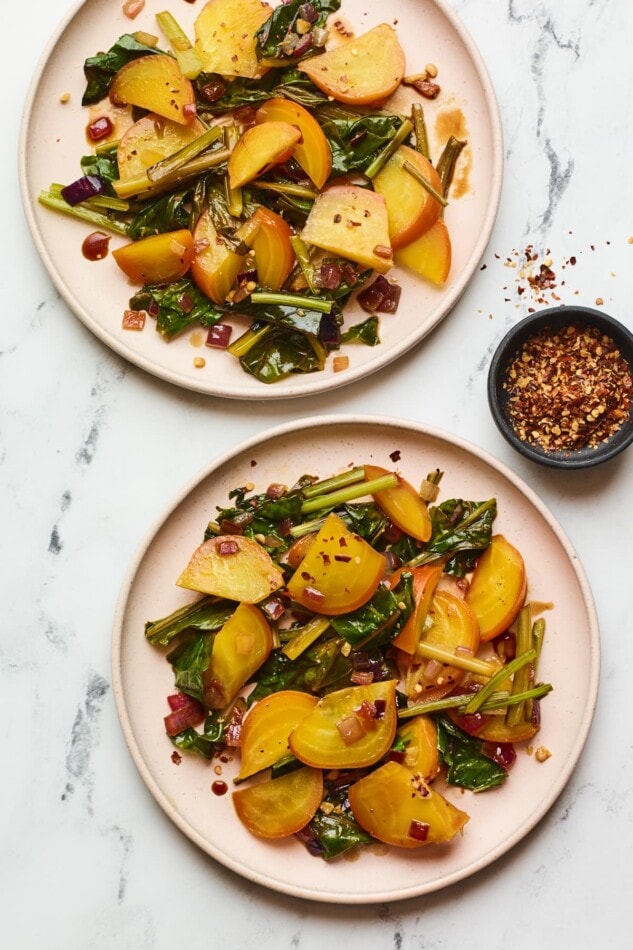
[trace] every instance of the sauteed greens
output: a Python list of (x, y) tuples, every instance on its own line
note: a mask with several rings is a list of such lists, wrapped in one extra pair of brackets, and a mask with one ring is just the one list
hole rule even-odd
[(173, 671), (176, 691), (170, 695), (165, 729), (175, 747), (214, 761), (239, 763), (231, 796), (238, 817), (253, 834), (266, 839), (296, 835), (312, 853), (329, 860), (355, 846), (376, 841), (407, 848), (447, 842), (464, 828), (469, 816), (444, 794), (448, 785), (479, 792), (504, 784), (516, 756), (515, 745), (532, 740), (540, 728), (540, 701), (552, 688), (537, 679), (545, 626), (526, 597), (527, 574), (521, 553), (494, 528), (497, 501), (450, 498), (437, 503), (443, 473), (432, 470), (417, 489), (396, 472), (374, 465), (359, 465), (324, 480), (306, 474), (291, 487), (275, 483), (255, 493), (253, 484), (236, 487), (205, 529), (201, 541), (177, 579), (178, 586), (202, 595), (165, 618), (145, 624), (147, 642), (164, 651)]
[[(379, 313), (395, 313), (401, 291), (393, 267), (405, 267), (439, 287), (448, 279), (452, 245), (444, 218), (455, 160), (466, 143), (451, 138), (434, 164), (430, 157), (423, 102), (440, 94), (440, 88), (426, 71), (406, 76), (405, 57), (394, 27), (384, 22), (356, 36), (340, 13), (340, 0), (292, 0), (272, 7), (257, 0), (209, 0), (195, 17), (191, 38), (168, 10), (156, 16), (159, 36), (142, 29), (120, 36), (109, 49), (86, 58), (83, 105), (91, 110), (86, 132), (94, 150), (80, 159), (81, 177), (64, 186), (55, 182), (39, 196), (44, 205), (87, 222), (100, 230), (84, 242), (84, 255), (93, 261), (106, 257), (110, 232), (127, 240), (111, 252), (116, 263), (139, 290), (132, 295), (121, 326), (138, 332), (150, 318), (166, 343), (193, 326), (208, 328), (207, 346), (232, 354), (247, 373), (268, 384), (293, 374), (321, 371), (340, 347), (380, 345)], [(352, 297), (371, 315), (345, 327), (344, 309)], [(390, 96), (405, 85), (411, 105), (395, 109)], [(331, 361), (336, 372), (347, 368), (349, 355)]]

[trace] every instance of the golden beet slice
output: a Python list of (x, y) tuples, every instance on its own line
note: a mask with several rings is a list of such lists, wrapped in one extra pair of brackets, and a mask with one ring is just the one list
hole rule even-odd
[[(432, 527), (431, 521), (426, 504), (416, 490), (402, 477), (398, 476), (398, 485), (393, 488), (384, 489), (373, 493), (374, 500), (378, 506), (396, 526), (418, 540), (425, 542), (431, 537)], [(372, 465), (364, 465), (366, 480), (372, 480), (388, 473), (387, 469)]]
[(383, 757), (392, 745), (397, 723), (397, 714), (395, 697), (397, 680), (391, 680), (369, 684), (365, 686), (352, 686), (328, 694), (322, 698), (312, 712), (294, 729), (289, 738), (290, 749), (298, 759), (308, 765), (319, 768), (360, 768), (371, 765)]
[(329, 96), (338, 101), (354, 105), (362, 105), (382, 102), (398, 87), (404, 75), (405, 67), (405, 57), (394, 30), (389, 24), (382, 23), (366, 33), (348, 40), (331, 50), (306, 60), (297, 67), (307, 74), (314, 84)]
[(210, 664), (202, 678), (205, 703), (212, 709), (223, 709), (236, 697), (240, 690), (269, 656), (273, 641), (270, 625), (262, 613), (253, 605), (241, 603), (214, 638)]
[(405, 167), (405, 162), (411, 164), (429, 183), (438, 193), (442, 193), (442, 184), (436, 169), (418, 150), (402, 145), (373, 179), (374, 190), (385, 197), (387, 209), (391, 243), (394, 249), (399, 248), (414, 241), (430, 228), (438, 219), (441, 209), (440, 204)]
[(238, 778), (242, 780), (271, 766), (290, 752), (288, 737), (296, 727), (314, 708), (317, 703), (317, 697), (307, 693), (293, 690), (282, 690), (259, 701), (251, 708), (242, 725), (240, 750), (241, 758), (241, 766)]
[(301, 134), (301, 139), (294, 148), (293, 157), (303, 169), (313, 183), (318, 189), (322, 188), (330, 175), (332, 164), (331, 150), (327, 139), (316, 119), (302, 106), (288, 99), (273, 98), (265, 102), (257, 111), (255, 120), (259, 123), (270, 121), (281, 121), (297, 126)]
[(233, 803), (238, 817), (249, 831), (259, 837), (273, 839), (285, 837), (296, 833), (307, 825), (319, 807), (323, 794), (323, 778), (320, 770), (303, 767), (278, 778), (270, 780), (233, 792)]
[(257, 78), (267, 71), (260, 67), (257, 57), (255, 33), (272, 14), (272, 8), (259, 0), (209, 0), (197, 17), (194, 25), (195, 37), (195, 48), (204, 71), (231, 77)]
[(387, 211), (384, 197), (367, 188), (351, 184), (330, 186), (317, 196), (301, 234), (302, 240), (321, 249), (347, 258), (383, 274), (393, 265), (393, 255), (390, 242)]
[(116, 249), (111, 253), (117, 264), (130, 280), (137, 284), (154, 284), (169, 283), (183, 277), (190, 268), (194, 255), (194, 242), (192, 234), (186, 229), (149, 236)]
[(437, 746), (437, 728), (433, 718), (426, 715), (420, 715), (407, 721), (397, 729), (397, 738), (406, 744), (404, 765), (414, 773), (421, 774), (425, 782), (429, 783), (436, 777), (439, 771), (439, 756)]
[(155, 114), (149, 114), (136, 121), (124, 134), (117, 148), (117, 161), (120, 181), (128, 181), (142, 177), (152, 165), (172, 155), (199, 137), (205, 131), (205, 127), (197, 118), (189, 125), (183, 125), (169, 120)]
[(432, 283), (440, 286), (444, 284), (448, 278), (450, 271), (452, 259), (452, 247), (448, 229), (443, 219), (439, 218), (432, 226), (414, 241), (396, 250), (394, 255), (396, 263), (413, 271)]
[(425, 782), (421, 775), (396, 762), (388, 762), (349, 788), (349, 801), (356, 821), (369, 833), (384, 843), (410, 849), (449, 841), (469, 821), (469, 816), (454, 806)]
[(478, 560), (465, 599), (478, 621), (481, 641), (487, 642), (509, 628), (516, 618), (526, 596), (527, 580), (524, 562), (520, 552), (507, 541), (503, 535), (494, 535), (490, 544)]
[(187, 566), (176, 582), (178, 586), (248, 604), (258, 603), (274, 591), (283, 587), (284, 577), (263, 547), (253, 540), (242, 536), (229, 535), (215, 537), (204, 542), (194, 552)]
[(227, 296), (235, 284), (246, 256), (237, 253), (227, 246), (223, 238), (218, 234), (210, 212), (207, 208), (198, 220), (194, 233), (194, 253), (191, 270), (191, 275), (194, 282), (203, 293), (217, 304), (225, 304)]
[(326, 615), (339, 615), (355, 610), (369, 600), (376, 590), (384, 572), (385, 557), (359, 536), (352, 533), (338, 515), (330, 513), (286, 586), (291, 599), (316, 613)]
[(414, 654), (420, 638), (435, 591), (443, 570), (442, 565), (425, 565), (415, 568), (401, 568), (389, 576), (389, 584), (391, 588), (395, 587), (404, 573), (410, 573), (412, 578), (415, 607), (406, 624), (392, 642), (394, 646), (408, 654)]
[(195, 117), (195, 96), (191, 82), (183, 76), (175, 59), (165, 54), (156, 53), (137, 58), (123, 66), (117, 73), (110, 87), (109, 94), (110, 101), (115, 105), (133, 105), (147, 110), (179, 124), (187, 125), (192, 123)]
[(240, 138), (231, 153), (227, 165), (231, 188), (239, 188), (263, 174), (275, 165), (286, 160), (293, 154), (294, 148), (301, 138), (301, 132), (296, 126), (280, 121), (270, 121), (248, 128)]

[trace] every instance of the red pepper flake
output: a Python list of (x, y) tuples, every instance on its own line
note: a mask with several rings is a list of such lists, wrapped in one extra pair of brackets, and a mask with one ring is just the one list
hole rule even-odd
[(399, 461), (401, 457), (401, 453), (400, 450), (396, 450), (391, 453), (390, 452), (390, 457), (391, 461), (395, 463), (395, 462)]
[(176, 765), (180, 765), (182, 761), (182, 756), (177, 752), (179, 751), (174, 750), (171, 755), (171, 761)]
[(519, 438), (549, 451), (566, 451), (597, 446), (615, 434), (630, 414), (633, 383), (631, 368), (612, 339), (594, 326), (583, 326), (572, 323), (556, 331), (547, 328), (527, 341), (509, 365), (503, 385), (509, 397), (508, 410), (512, 425)]

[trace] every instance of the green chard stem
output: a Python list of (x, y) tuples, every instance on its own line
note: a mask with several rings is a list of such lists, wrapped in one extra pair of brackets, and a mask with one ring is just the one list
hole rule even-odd
[(230, 154), (229, 150), (222, 147), (210, 152), (199, 155), (162, 179), (157, 183), (152, 182), (147, 175), (125, 181), (117, 180), (112, 182), (113, 187), (119, 197), (124, 198), (136, 196), (140, 199), (147, 198), (152, 198), (159, 194), (173, 190), (178, 186), (226, 162)]
[(147, 168), (147, 176), (151, 183), (161, 182), (166, 178), (181, 169), (189, 162), (196, 158), (222, 136), (222, 129), (218, 126), (214, 126), (206, 130), (192, 141), (177, 151)]
[[(471, 514), (460, 523), (460, 529), (467, 527), (472, 523), (479, 519), (485, 512), (496, 505), (496, 499), (492, 498), (484, 502), (472, 511)], [(416, 567), (439, 560), (445, 556), (433, 551), (424, 551), (420, 554), (406, 563), (408, 567)]]
[(43, 191), (38, 196), (39, 203), (52, 210), (57, 211), (87, 222), (98, 227), (120, 235), (127, 235), (127, 225), (123, 222), (86, 207), (85, 203), (72, 206), (68, 204), (59, 196), (50, 191)]
[[(417, 703), (398, 712), (398, 719), (407, 719), (420, 715), (440, 712), (450, 709), (457, 709), (461, 713), (465, 712), (467, 704), (473, 695), (469, 693), (453, 696), (448, 696), (437, 700)], [(552, 691), (553, 687), (549, 684), (538, 684), (526, 692), (512, 696), (506, 691), (493, 693), (482, 705), (479, 711), (483, 713), (494, 711), (515, 703), (543, 697)]]
[(169, 42), (171, 46), (181, 71), (184, 76), (189, 79), (195, 79), (203, 69), (203, 64), (184, 31), (171, 13), (165, 11), (156, 14), (157, 23)]
[(400, 145), (404, 142), (414, 129), (413, 123), (406, 117), (392, 139), (378, 155), (365, 171), (365, 175), (371, 180), (376, 176), (397, 150)]
[[(230, 183), (230, 178), (227, 172), (224, 178), (228, 212), (236, 218), (241, 218), (243, 211), (243, 192), (241, 187), (233, 188)], [(232, 152), (240, 136), (239, 128), (232, 124), (223, 128), (223, 138), (225, 147)]]
[(396, 487), (399, 479), (395, 473), (390, 473), (372, 480), (351, 485), (330, 493), (308, 499), (301, 505), (301, 512), (305, 514), (340, 505), (380, 490)]
[(267, 190), (277, 193), (300, 197), (309, 200), (315, 200), (317, 196), (317, 192), (315, 190), (303, 185), (288, 183), (282, 183), (262, 181), (255, 181), (252, 185), (258, 189)]
[(363, 481), (365, 477), (365, 471), (363, 466), (358, 466), (344, 473), (316, 482), (302, 490), (305, 499), (310, 498), (353, 484)]
[(270, 331), (273, 325), (269, 323), (259, 324), (254, 328), (252, 327), (230, 344), (227, 349), (233, 356), (239, 359), (248, 353), (251, 348)]
[(289, 532), (290, 536), (295, 539), (311, 533), (316, 533), (322, 526), (325, 522), (325, 518), (315, 519), (292, 527)]
[[(532, 648), (531, 621), (531, 609), (529, 603), (521, 608), (517, 619), (516, 632), (516, 649), (517, 655), (525, 655), (530, 649), (534, 654), (536, 660), (536, 650)], [(520, 694), (528, 688), (530, 682), (532, 667), (527, 664), (515, 673), (511, 691), (512, 695)], [(509, 726), (515, 726), (524, 720), (524, 704), (515, 704), (508, 711), (505, 723)]]
[(404, 161), (403, 166), (404, 170), (411, 174), (416, 180), (443, 208), (447, 206), (448, 202), (447, 199), (434, 188), (423, 174), (410, 161)]
[(333, 303), (324, 299), (313, 298), (298, 294), (291, 294), (262, 291), (258, 291), (251, 294), (251, 301), (255, 304), (262, 304), (284, 306), (297, 308), (304, 311), (315, 311), (323, 313), (330, 313), (332, 309)]
[(466, 654), (457, 654), (453, 651), (427, 643), (422, 639), (416, 647), (416, 654), (430, 660), (434, 660), (470, 672), (488, 677), (492, 677), (497, 670), (497, 666), (473, 656)]
[(424, 111), (422, 105), (418, 103), (414, 103), (412, 107), (412, 120), (415, 134), (417, 149), (424, 157), (430, 160), (430, 151)]
[(295, 631), (292, 637), (280, 651), (291, 660), (295, 660), (318, 639), (318, 637), (328, 629), (330, 625), (330, 618), (322, 617), (314, 617), (303, 626)]
[(466, 141), (461, 141), (452, 135), (447, 142), (443, 151), (438, 160), (436, 168), (442, 184), (442, 190), (445, 197), (447, 196), (451, 185), (457, 160), (462, 150), (467, 145)]
[(311, 259), (307, 244), (297, 235), (292, 235), (290, 241), (302, 273), (312, 294), (318, 293), (318, 289), (315, 282), (316, 271)]
[(500, 684), (533, 661), (536, 655), (534, 650), (528, 650), (528, 651), (515, 657), (510, 663), (503, 665), (493, 677), (476, 693), (472, 696), (467, 705), (465, 710), (467, 714), (472, 714), (480, 710), (484, 703), (497, 688)]

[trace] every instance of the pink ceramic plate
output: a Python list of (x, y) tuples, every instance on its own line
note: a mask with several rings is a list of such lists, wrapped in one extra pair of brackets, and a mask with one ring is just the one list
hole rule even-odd
[[(122, 3), (105, 0), (85, 0), (61, 26), (39, 64), (25, 108), (20, 147), (20, 169), (24, 205), (34, 241), (51, 278), (67, 305), (111, 349), (150, 373), (188, 389), (221, 396), (250, 399), (275, 399), (318, 393), (361, 379), (391, 363), (420, 341), (449, 313), (475, 272), (489, 238), (498, 209), (502, 178), (502, 137), (496, 101), (485, 66), (465, 29), (443, 0), (393, 0), (387, 6), (362, 0), (343, 0), (344, 15), (359, 33), (386, 19), (394, 24), (407, 56), (407, 73), (420, 73), (429, 62), (437, 65), (443, 94), (434, 102), (422, 99), (436, 159), (451, 129), (469, 140), (460, 162), (468, 185), (463, 196), (453, 199), (445, 215), (453, 243), (453, 263), (448, 282), (441, 290), (403, 272), (397, 272), (403, 291), (398, 314), (381, 319), (381, 344), (373, 348), (355, 344), (344, 349), (351, 359), (347, 371), (333, 373), (330, 360), (324, 372), (293, 377), (268, 387), (242, 371), (238, 361), (226, 353), (204, 347), (202, 332), (189, 332), (166, 344), (149, 323), (141, 333), (121, 329), (122, 316), (133, 290), (110, 257), (92, 264), (82, 258), (81, 243), (92, 227), (39, 206), (36, 196), (53, 182), (65, 184), (80, 176), (79, 158), (90, 150), (85, 140), (86, 112), (80, 105), (84, 84), (83, 59), (109, 47), (122, 33), (142, 30), (159, 35), (154, 14), (175, 5), (167, 0), (147, 0), (141, 14), (132, 22), (122, 14)], [(173, 11), (187, 32), (201, 7), (179, 2)], [(353, 305), (348, 309), (347, 324), (358, 323), (364, 314)], [(400, 94), (399, 107), (406, 112), (415, 93)], [(195, 356), (205, 356), (206, 367), (194, 367)], [(121, 238), (112, 238), (111, 249), (121, 243)], [(60, 96), (69, 93), (69, 102), (60, 103)], [(463, 116), (464, 126), (454, 126)]]
[[(219, 459), (171, 504), (139, 552), (123, 589), (114, 628), (113, 673), (116, 700), (125, 738), (141, 776), (163, 810), (190, 839), (219, 862), (251, 880), (278, 891), (315, 900), (343, 903), (368, 903), (407, 898), (440, 889), (480, 870), (509, 850), (539, 822), (567, 783), (585, 742), (596, 701), (599, 666), (599, 633), (591, 593), (575, 552), (551, 513), (518, 477), (486, 453), (438, 431), (394, 420), (362, 417), (318, 417), (280, 427), (251, 440)], [(472, 816), (463, 833), (448, 845), (411, 852), (383, 848), (365, 851), (353, 864), (343, 859), (331, 864), (310, 857), (295, 839), (267, 843), (253, 837), (234, 816), (230, 794), (217, 798), (209, 788), (217, 776), (207, 763), (188, 756), (177, 766), (171, 759), (173, 748), (163, 731), (167, 695), (173, 691), (172, 672), (161, 651), (147, 644), (144, 637), (144, 622), (165, 616), (193, 596), (176, 587), (174, 582), (200, 540), (206, 523), (216, 515), (216, 505), (225, 505), (229, 489), (252, 481), (259, 492), (273, 482), (294, 483), (304, 472), (326, 477), (354, 463), (373, 463), (390, 468), (393, 452), (399, 452), (398, 469), (414, 483), (435, 467), (444, 471), (440, 499), (459, 497), (480, 500), (497, 497), (499, 513), (494, 527), (522, 551), (528, 571), (530, 600), (555, 603), (546, 616), (547, 633), (538, 675), (555, 689), (542, 703), (543, 724), (534, 744), (551, 750), (551, 757), (542, 763), (522, 749), (505, 787), (478, 795), (449, 789), (447, 795)], [(222, 779), (231, 785), (232, 765), (226, 765)]]

